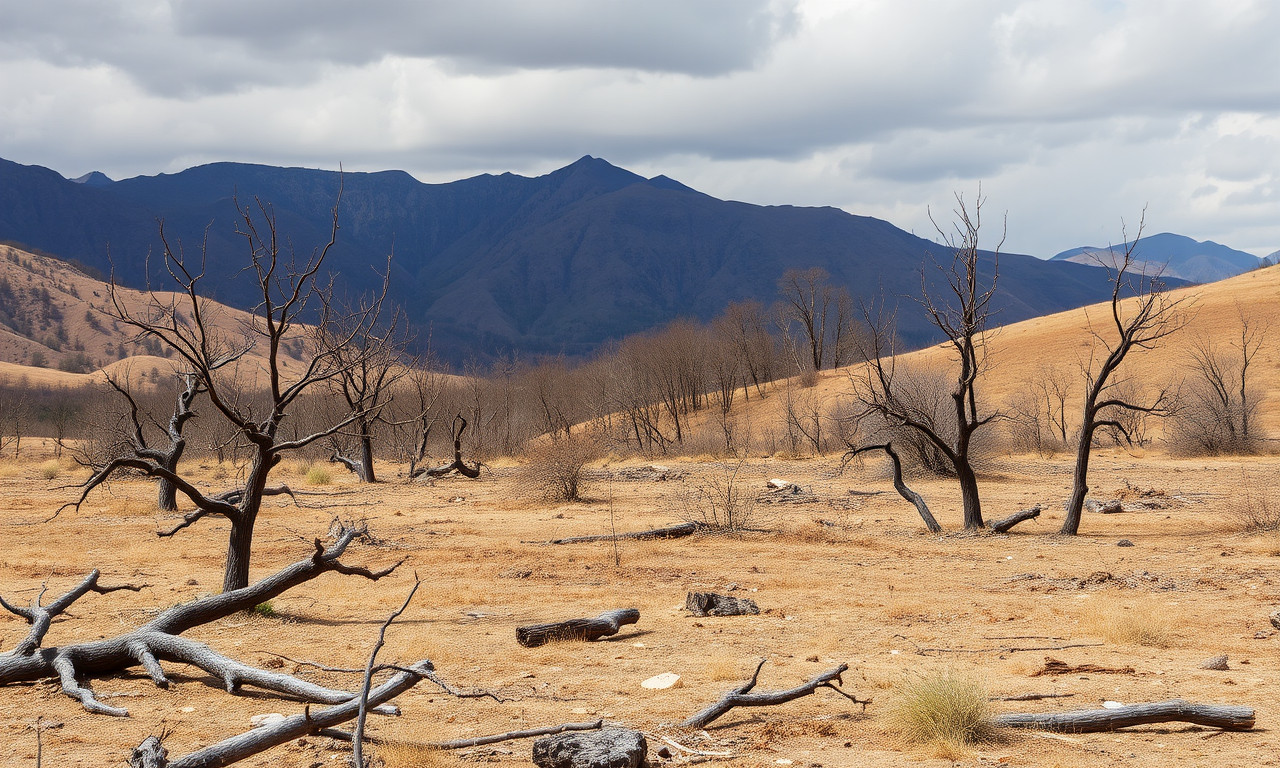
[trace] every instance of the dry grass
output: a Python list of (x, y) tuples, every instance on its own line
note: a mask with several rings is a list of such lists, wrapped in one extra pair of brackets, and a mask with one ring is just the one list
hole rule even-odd
[(1177, 608), (1150, 600), (1146, 601), (1120, 603), (1108, 600), (1105, 604), (1092, 610), (1082, 619), (1081, 624), (1086, 630), (1110, 643), (1168, 649), (1179, 644), (1176, 629), (1180, 623)]
[(312, 466), (306, 471), (305, 478), (310, 485), (323, 486), (330, 485), (333, 481), (332, 473), (326, 468), (321, 466)]
[(51, 459), (42, 463), (39, 467), (39, 473), (42, 478), (46, 480), (51, 480), (55, 479), (61, 475), (63, 471), (63, 467), (61, 461), (56, 459)]
[(904, 678), (896, 687), (886, 717), (891, 728), (906, 744), (933, 749), (939, 758), (956, 759), (967, 755), (971, 746), (993, 741), (998, 732), (992, 722), (990, 706), (986, 689), (975, 677), (953, 670), (941, 670)]

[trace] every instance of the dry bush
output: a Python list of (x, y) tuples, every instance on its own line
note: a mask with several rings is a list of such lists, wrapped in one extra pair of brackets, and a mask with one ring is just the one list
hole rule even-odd
[(1280, 533), (1280, 501), (1276, 500), (1274, 491), (1267, 484), (1260, 482), (1246, 471), (1241, 469), (1241, 481), (1227, 501), (1225, 511), (1237, 531), (1244, 533)]
[(52, 480), (56, 478), (62, 473), (63, 469), (61, 462), (56, 459), (51, 459), (42, 463), (39, 468), (40, 476), (46, 480)]
[(332, 481), (332, 475), (328, 469), (320, 466), (311, 466), (306, 472), (306, 479), (309, 484), (314, 485), (329, 485)]
[(581, 501), (586, 465), (600, 458), (603, 452), (600, 440), (593, 435), (578, 434), (539, 442), (526, 452), (527, 462), (525, 469), (527, 483), (539, 491), (545, 498), (555, 501)]
[(677, 496), (682, 518), (687, 521), (701, 523), (717, 531), (736, 532), (759, 525), (756, 502), (757, 488), (740, 475), (746, 461), (740, 459), (732, 464), (723, 465), (697, 480), (690, 479)]
[(1105, 606), (1090, 612), (1083, 623), (1088, 631), (1112, 643), (1160, 648), (1172, 648), (1177, 642), (1176, 632), (1177, 622), (1167, 606), (1150, 603), (1143, 603), (1124, 605), (1109, 601)]
[(940, 756), (949, 757), (963, 754), (968, 746), (992, 741), (998, 733), (991, 716), (988, 695), (983, 684), (971, 677), (949, 669), (909, 677), (897, 685), (887, 715), (890, 726), (907, 744), (936, 748)]

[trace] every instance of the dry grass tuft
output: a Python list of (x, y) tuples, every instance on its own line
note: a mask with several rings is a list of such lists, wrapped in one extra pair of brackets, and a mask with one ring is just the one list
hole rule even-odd
[(1225, 512), (1235, 530), (1242, 533), (1280, 533), (1280, 500), (1276, 500), (1274, 491), (1266, 484), (1242, 469), (1240, 483), (1226, 502)]
[(63, 469), (61, 462), (56, 459), (51, 459), (42, 463), (39, 467), (39, 472), (41, 477), (46, 480), (52, 480), (56, 478), (62, 473)]
[(993, 723), (987, 693), (984, 686), (976, 679), (951, 670), (944, 670), (907, 678), (897, 685), (887, 715), (891, 729), (910, 745), (936, 748), (939, 757), (951, 758), (966, 755), (969, 746), (993, 741), (998, 732)]
[(306, 479), (309, 484), (314, 485), (329, 485), (332, 481), (332, 475), (327, 468), (319, 466), (311, 466), (306, 473)]
[(1176, 616), (1171, 615), (1169, 607), (1152, 603), (1124, 605), (1113, 603), (1090, 613), (1082, 622), (1087, 630), (1111, 643), (1143, 646), (1157, 648), (1170, 648), (1177, 644), (1175, 629), (1177, 625)]
[(376, 746), (374, 752), (385, 768), (439, 768), (456, 765), (457, 761), (447, 751), (433, 748), (425, 744), (402, 741), (388, 741)]

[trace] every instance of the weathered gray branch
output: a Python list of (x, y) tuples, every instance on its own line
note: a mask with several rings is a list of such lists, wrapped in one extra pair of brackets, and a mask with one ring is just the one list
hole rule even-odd
[(695, 522), (686, 522), (680, 524), (630, 533), (589, 535), (585, 536), (569, 537), (547, 541), (545, 544), (558, 545), (619, 540), (644, 540), (667, 539), (685, 537), (708, 527), (705, 523)]
[(902, 467), (900, 458), (890, 443), (880, 445), (871, 445), (858, 448), (851, 448), (844, 456), (842, 460), (841, 469), (856, 456), (869, 451), (882, 450), (891, 458), (893, 467), (893, 483), (895, 488), (902, 497), (914, 505), (929, 531), (935, 533), (941, 532), (943, 529), (933, 516), (923, 498), (917, 493), (906, 485), (903, 478)]
[(1014, 713), (997, 716), (994, 722), (1001, 727), (1034, 729), (1074, 733), (1104, 732), (1137, 725), (1170, 722), (1183, 722), (1229, 730), (1249, 730), (1255, 726), (1255, 713), (1252, 707), (1203, 704), (1174, 699), (1160, 702), (1133, 705), (1112, 709), (1085, 710), (1051, 713)]
[(1035, 505), (1034, 507), (1022, 510), (1006, 517), (990, 523), (990, 528), (993, 533), (1005, 533), (1018, 524), (1027, 520), (1037, 518), (1040, 514), (1042, 510), (1041, 505)]
[(818, 675), (801, 685), (785, 690), (750, 693), (756, 684), (761, 669), (767, 660), (762, 659), (748, 682), (728, 692), (719, 700), (677, 725), (686, 728), (702, 728), (737, 707), (758, 707), (779, 705), (812, 694), (820, 688), (828, 688), (856, 703), (866, 706), (871, 700), (860, 700), (842, 690), (837, 684), (842, 683), (841, 676), (848, 668), (848, 664), (842, 664)]

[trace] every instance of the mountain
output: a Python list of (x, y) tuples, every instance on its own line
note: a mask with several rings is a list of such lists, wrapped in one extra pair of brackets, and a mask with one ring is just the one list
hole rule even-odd
[[(923, 345), (938, 337), (911, 296), (919, 295), (923, 265), (935, 296), (948, 290), (932, 259), (946, 260), (946, 249), (881, 221), (831, 208), (753, 205), (716, 199), (663, 176), (648, 179), (588, 155), (540, 178), (488, 174), (444, 184), (423, 184), (404, 172), (350, 173), (225, 163), (95, 185), (67, 180), (51, 170), (0, 160), (0, 238), (69, 258), (117, 276), (127, 286), (168, 285), (158, 254), (157, 220), (163, 220), (168, 241), (194, 259), (204, 241), (210, 295), (232, 305), (246, 307), (254, 295), (241, 271), (248, 260), (243, 239), (235, 235), (235, 201), (270, 206), (282, 237), (302, 255), (327, 241), (329, 213), (341, 190), (339, 240), (327, 263), (346, 292), (374, 288), (391, 252), (393, 295), (420, 328), (430, 327), (433, 345), (455, 360), (503, 352), (587, 354), (602, 343), (685, 316), (709, 320), (735, 299), (775, 300), (778, 280), (787, 269), (821, 267), (859, 299), (882, 296), (899, 305), (898, 330), (906, 344)], [(1105, 271), (1065, 261), (1046, 262), (1027, 255), (1001, 254), (995, 307), (1001, 324), (1096, 302), (1110, 295)], [(982, 269), (989, 281), (993, 262), (987, 258)]]
[(84, 184), (91, 186), (106, 186), (115, 182), (104, 174), (98, 171), (91, 172), (71, 180), (77, 183)]
[[(1162, 233), (1138, 239), (1134, 255), (1139, 261), (1137, 268), (1151, 274), (1163, 268), (1163, 275), (1198, 283), (1214, 282), (1265, 266), (1265, 262), (1253, 255), (1210, 241), (1197, 241), (1191, 238), (1171, 233)], [(1053, 260), (1095, 265), (1099, 263), (1114, 267), (1130, 243), (1108, 247), (1088, 246), (1071, 249), (1052, 256)]]

